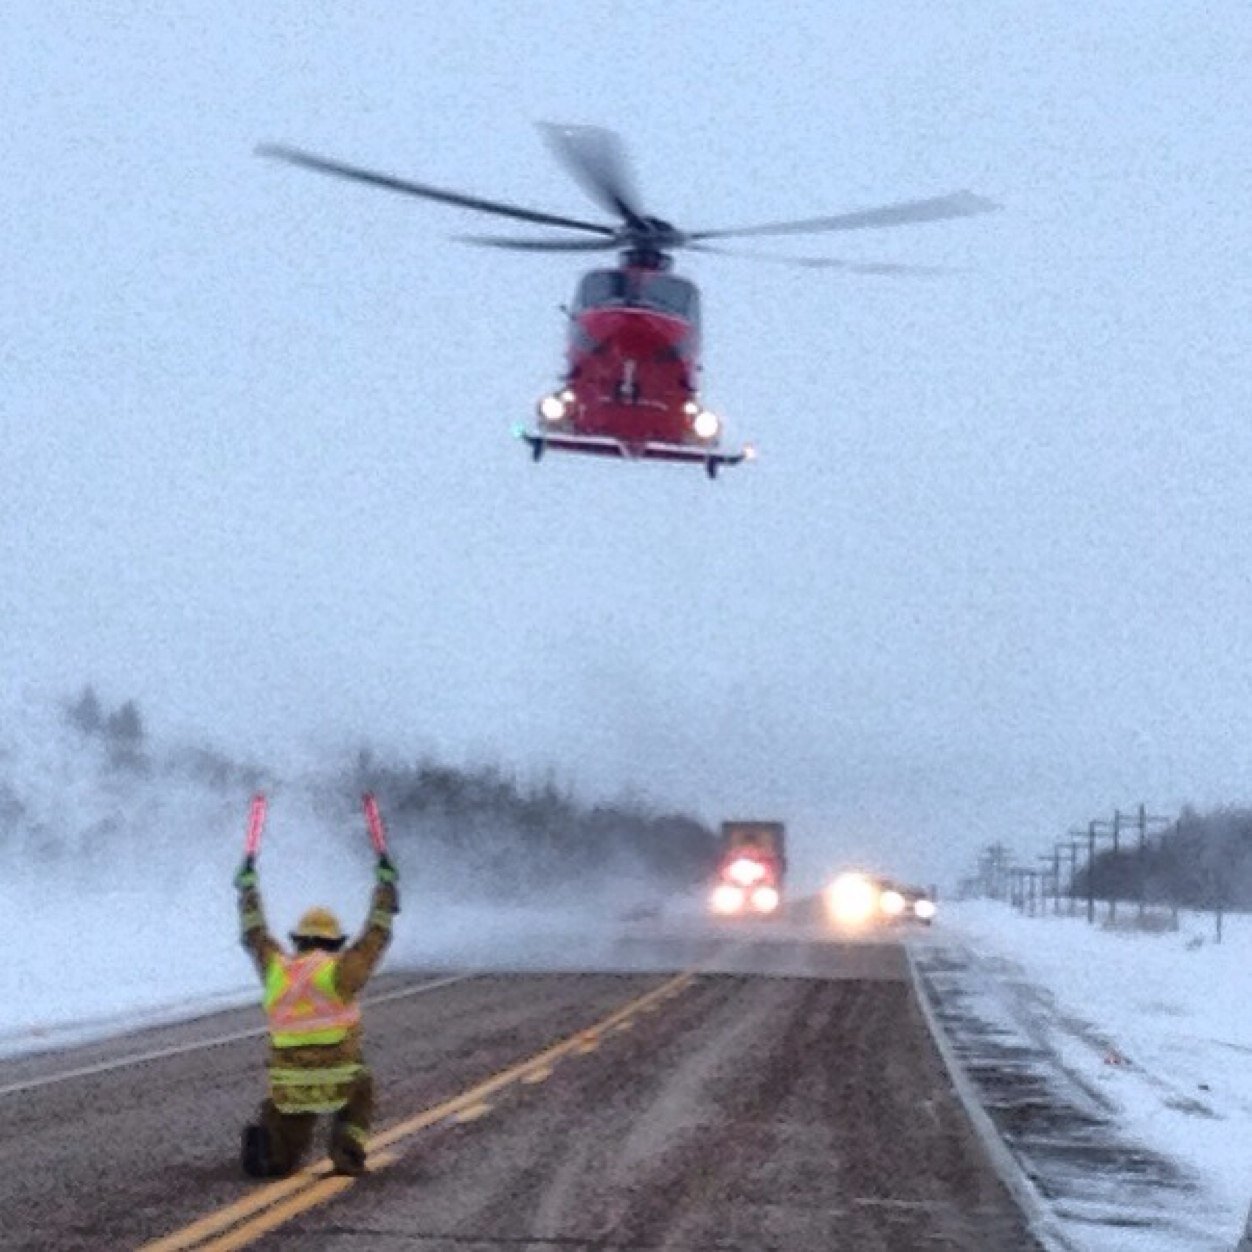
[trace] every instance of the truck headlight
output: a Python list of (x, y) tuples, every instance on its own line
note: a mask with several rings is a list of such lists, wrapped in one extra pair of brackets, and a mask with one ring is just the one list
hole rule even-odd
[(778, 908), (780, 901), (779, 892), (773, 887), (766, 884), (758, 886), (752, 891), (750, 899), (752, 907), (757, 911), (766, 914), (772, 913)]
[(725, 871), (726, 878), (732, 883), (739, 886), (750, 886), (761, 881), (765, 876), (765, 867), (758, 861), (745, 857), (740, 857), (729, 864)]
[(920, 920), (927, 921), (933, 919), (936, 914), (937, 910), (935, 903), (931, 899), (922, 898), (914, 902), (914, 913)]
[(743, 888), (727, 883), (722, 883), (715, 887), (712, 893), (710, 904), (713, 912), (723, 915), (734, 914), (742, 909), (746, 898), (746, 893)]

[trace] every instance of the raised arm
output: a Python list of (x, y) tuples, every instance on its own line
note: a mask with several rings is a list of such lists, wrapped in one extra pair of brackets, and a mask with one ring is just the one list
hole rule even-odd
[(379, 962), (391, 939), (393, 918), (400, 911), (397, 884), (398, 874), (386, 855), (381, 855), (378, 860), (376, 871), (376, 884), (372, 894), (369, 915), (363, 932), (344, 952), (337, 966), (336, 985), (339, 992), (346, 1000), (355, 997), (363, 988)]
[(269, 932), (265, 919), (253, 857), (246, 857), (233, 881), (238, 891), (238, 901), (241, 943), (251, 955), (260, 976), (264, 979), (270, 959), (282, 950)]

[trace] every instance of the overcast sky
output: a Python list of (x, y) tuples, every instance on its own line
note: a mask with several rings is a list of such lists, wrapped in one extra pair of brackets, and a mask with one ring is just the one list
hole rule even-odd
[[(1252, 342), (1252, 8), (1245, 4), (630, 3), (79, 4), (18, 0), (0, 11), (2, 159), (0, 186), (0, 658), (7, 685), (138, 697), (155, 726), (277, 759), (296, 746), (370, 741), (382, 749), (555, 768), (591, 793), (629, 788), (705, 816), (787, 817), (807, 870), (868, 856), (896, 872), (939, 877), (961, 871), (979, 844), (1000, 835), (1029, 849), (1116, 805), (1252, 800)], [(536, 468), (508, 433), (556, 377), (578, 258), (500, 254), (447, 241), (488, 221), (254, 158), (258, 141), (284, 141), (421, 180), (584, 217), (596, 213), (538, 139), (535, 120), (605, 124), (625, 136), (649, 210), (691, 228), (810, 216), (970, 187), (1006, 206), (994, 217), (781, 243), (809, 253), (954, 267), (946, 279), (863, 278), (694, 256), (679, 265), (705, 293), (705, 398), (762, 459), (711, 484), (699, 470), (550, 458)]]

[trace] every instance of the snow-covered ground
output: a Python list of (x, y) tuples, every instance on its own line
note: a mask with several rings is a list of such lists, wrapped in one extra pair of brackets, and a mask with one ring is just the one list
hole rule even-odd
[[(1034, 1073), (1005, 1100), (1011, 1141), (1023, 1111), (1033, 1116), (1034, 1130), (1020, 1136), (1020, 1153), (1063, 1218), (1065, 1233), (1077, 1248), (1104, 1249), (1233, 1248), (1252, 1194), (1252, 917), (1226, 917), (1222, 944), (1215, 944), (1212, 917), (1183, 914), (1179, 932), (1149, 933), (1090, 926), (1081, 918), (1020, 915), (1005, 904), (971, 902), (948, 906), (931, 942), (918, 950), (924, 967), (929, 960), (937, 987), (957, 1005), (951, 1025), (975, 1067), (991, 1058), (998, 1071), (1017, 1064)], [(1088, 1174), (1108, 1173), (1103, 1194), (1100, 1177), (1074, 1178), (1075, 1163), (1088, 1160)], [(1053, 1124), (1044, 1105), (1053, 1099), (1065, 1114)]]

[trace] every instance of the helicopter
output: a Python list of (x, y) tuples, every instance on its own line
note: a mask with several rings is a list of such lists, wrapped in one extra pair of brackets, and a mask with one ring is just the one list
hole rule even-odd
[(617, 251), (617, 264), (585, 272), (578, 284), (572, 305), (562, 308), (568, 319), (565, 370), (558, 387), (538, 400), (535, 427), (515, 426), (537, 463), (549, 450), (634, 460), (700, 463), (711, 479), (723, 468), (754, 458), (754, 447), (722, 448), (723, 419), (704, 404), (700, 394), (701, 312), (697, 284), (673, 272), (673, 253), (681, 249), (857, 273), (892, 274), (943, 272), (930, 267), (847, 261), (829, 257), (797, 257), (729, 250), (714, 240), (870, 229), (972, 216), (1000, 207), (968, 190), (829, 216), (741, 227), (687, 230), (644, 212), (620, 138), (615, 132), (597, 126), (540, 124), (549, 147), (595, 204), (615, 218), (613, 223), (584, 220), (430, 186), (279, 144), (261, 144), (256, 153), (307, 169), (409, 196), (579, 234), (515, 237), (472, 235), (454, 237), (469, 244), (539, 253)]

